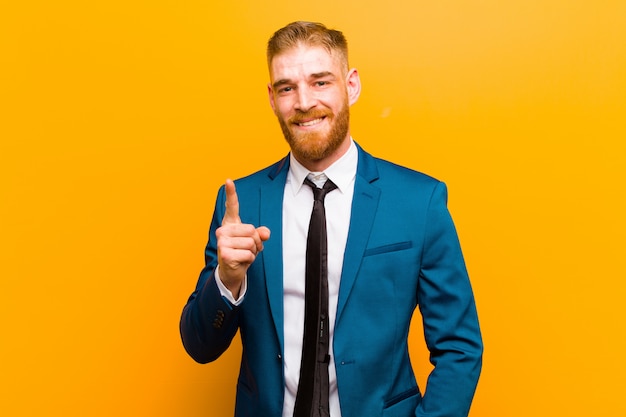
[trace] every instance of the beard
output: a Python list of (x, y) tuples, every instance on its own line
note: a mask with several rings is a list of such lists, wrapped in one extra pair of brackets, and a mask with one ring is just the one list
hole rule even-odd
[[(340, 146), (347, 137), (349, 129), (349, 105), (346, 98), (345, 103), (336, 115), (330, 111), (318, 110), (314, 110), (307, 112), (299, 112), (294, 116), (286, 120), (277, 115), (283, 134), (292, 152), (297, 159), (303, 161), (319, 161), (324, 159), (333, 154)], [(303, 120), (322, 118), (324, 116), (330, 125), (330, 131), (326, 132), (313, 131), (311, 132), (297, 132), (292, 129), (293, 124)]]

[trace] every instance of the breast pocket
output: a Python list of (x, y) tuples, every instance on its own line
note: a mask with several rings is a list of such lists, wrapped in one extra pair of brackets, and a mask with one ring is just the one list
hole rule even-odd
[(364, 254), (364, 257), (393, 252), (410, 249), (413, 246), (411, 241), (407, 241), (403, 242), (395, 243), (375, 247), (367, 249)]

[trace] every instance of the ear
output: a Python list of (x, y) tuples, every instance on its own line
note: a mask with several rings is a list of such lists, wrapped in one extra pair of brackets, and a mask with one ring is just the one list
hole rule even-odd
[(354, 68), (348, 72), (346, 81), (349, 103), (350, 106), (354, 104), (358, 99), (360, 95), (361, 88), (361, 84), (359, 75), (357, 70)]
[(269, 82), (267, 86), (268, 88), (268, 93), (270, 105), (275, 114), (275, 111), (276, 113), (274, 98), (273, 89), (270, 83)]

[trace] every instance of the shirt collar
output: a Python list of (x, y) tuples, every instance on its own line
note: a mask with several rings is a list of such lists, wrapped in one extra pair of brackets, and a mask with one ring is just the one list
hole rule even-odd
[[(350, 138), (350, 146), (347, 152), (339, 159), (321, 173), (317, 172), (311, 173), (314, 175), (324, 175), (334, 183), (335, 183), (341, 193), (345, 193), (347, 187), (349, 187), (356, 175), (358, 160), (358, 152), (355, 144), (352, 138)], [(294, 195), (298, 194), (303, 185), (305, 179), (311, 172), (296, 160), (290, 152), (290, 161), (288, 177), (288, 183)]]

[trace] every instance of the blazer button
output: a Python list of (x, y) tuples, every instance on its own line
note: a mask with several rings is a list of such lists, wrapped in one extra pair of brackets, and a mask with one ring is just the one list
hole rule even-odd
[(225, 315), (223, 311), (222, 310), (218, 310), (216, 314), (216, 316), (213, 322), (213, 327), (217, 329), (221, 328), (223, 324), (223, 322)]

